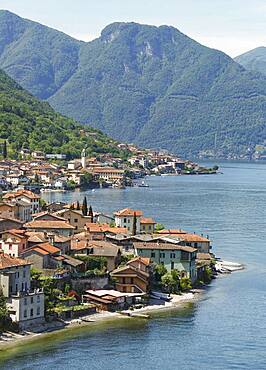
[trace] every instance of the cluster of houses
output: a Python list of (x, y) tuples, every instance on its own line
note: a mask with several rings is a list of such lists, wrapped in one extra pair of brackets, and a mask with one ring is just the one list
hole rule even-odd
[(0, 190), (14, 189), (19, 187), (23, 187), (33, 191), (46, 189), (61, 190), (90, 185), (92, 187), (104, 186), (121, 187), (129, 185), (133, 185), (132, 179), (136, 179), (144, 176), (148, 174), (183, 174), (200, 172), (202, 169), (196, 164), (189, 161), (185, 161), (165, 151), (142, 149), (130, 144), (118, 144), (118, 147), (128, 153), (128, 159), (113, 157), (111, 153), (100, 154), (96, 157), (88, 157), (85, 148), (81, 154), (81, 158), (68, 161), (65, 155), (61, 154), (47, 154), (37, 151), (31, 152), (27, 149), (22, 149), (20, 153), (20, 160), (1, 159), (0, 164)]
[[(210, 238), (177, 229), (156, 230), (156, 221), (149, 217), (144, 216), (142, 211), (126, 208), (115, 212), (111, 215), (106, 215), (100, 212), (91, 212), (87, 214), (76, 205), (59, 202), (48, 204), (44, 212), (41, 207), (41, 196), (25, 189), (5, 193), (0, 204), (0, 291), (6, 297), (11, 319), (23, 328), (43, 321), (45, 313), (44, 306), (44, 292), (40, 289), (31, 289), (30, 269), (33, 268), (50, 277), (61, 285), (66, 282), (81, 292), (83, 303), (92, 305), (99, 310), (115, 310), (138, 301), (150, 292), (151, 275), (155, 265), (164, 265), (167, 271), (177, 270), (194, 284), (205, 266), (209, 265), (212, 259)], [(89, 257), (105, 261), (104, 271), (98, 277), (88, 274), (86, 261)]]

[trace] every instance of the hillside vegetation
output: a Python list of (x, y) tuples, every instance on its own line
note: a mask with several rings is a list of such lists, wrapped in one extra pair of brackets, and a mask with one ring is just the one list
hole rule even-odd
[(266, 47), (259, 47), (255, 49), (254, 49), (243, 54), (235, 58), (235, 61), (242, 65), (244, 67), (248, 70), (262, 73), (262, 74), (266, 75)]
[(64, 153), (70, 158), (80, 157), (81, 150), (86, 147), (89, 154), (94, 155), (100, 153), (106, 153), (110, 152), (116, 155), (126, 156), (127, 152), (120, 152), (115, 141), (110, 139), (99, 131), (88, 127), (85, 128), (71, 119), (63, 116), (53, 110), (48, 103), (40, 101), (28, 93), (2, 71), (0, 69), (0, 140), (8, 139), (9, 147), (9, 153), (15, 158), (22, 147), (32, 150), (40, 150), (49, 153)]
[(172, 27), (164, 26), (158, 27), (129, 23), (115, 23), (106, 27), (99, 38), (89, 43), (80, 42), (52, 29), (18, 17), (10, 12), (0, 12), (0, 66), (17, 81), (38, 97), (47, 99), (56, 110), (83, 123), (100, 129), (116, 139), (139, 144), (146, 147), (165, 148), (182, 155), (197, 155), (200, 151), (213, 150), (220, 154), (244, 152), (266, 138), (266, 77), (260, 74), (248, 71), (222, 52), (205, 47), (196, 42)]

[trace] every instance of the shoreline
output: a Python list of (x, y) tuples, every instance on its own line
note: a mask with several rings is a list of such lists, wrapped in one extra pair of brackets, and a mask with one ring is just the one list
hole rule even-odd
[[(111, 321), (124, 319), (125, 320), (135, 320), (139, 318), (135, 317), (132, 317), (124, 315), (119, 312), (114, 312), (102, 311), (102, 312), (65, 322), (65, 325), (58, 321), (51, 323), (52, 325), (47, 324), (43, 331), (37, 332), (28, 332), (20, 334), (8, 332), (4, 333), (9, 339), (3, 340), (3, 334), (0, 338), (0, 352), (14, 348), (16, 346), (21, 346), (46, 337), (62, 333), (69, 332), (78, 328), (93, 327), (97, 325)], [(138, 309), (122, 311), (126, 313), (143, 313), (147, 314), (177, 309), (188, 303), (197, 301), (205, 290), (206, 289), (200, 289), (196, 290), (193, 290), (187, 293), (183, 293), (182, 295), (170, 295), (174, 298), (169, 302), (151, 299), (149, 305)], [(92, 320), (86, 322), (85, 320)]]

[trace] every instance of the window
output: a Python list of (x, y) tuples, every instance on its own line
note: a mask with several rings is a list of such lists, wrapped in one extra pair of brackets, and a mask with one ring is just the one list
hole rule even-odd
[(27, 277), (26, 276), (26, 272), (27, 271), (23, 270), (23, 278)]
[(37, 310), (37, 315), (40, 315), (40, 307), (38, 305)]
[(150, 226), (149, 224), (148, 229), (151, 230), (151, 225)]
[(24, 298), (24, 305), (27, 305), (27, 298)]
[(40, 297), (41, 296), (37, 295), (37, 303), (41, 302), (40, 301)]
[(165, 258), (165, 253), (163, 252), (160, 253), (160, 258)]
[(124, 219), (124, 223), (127, 223), (127, 219), (125, 217)]
[(31, 297), (31, 304), (35, 303), (34, 302), (34, 297)]
[(151, 252), (151, 258), (155, 258), (155, 252)]
[(24, 310), (24, 318), (28, 317), (27, 316), (27, 310)]
[(176, 258), (175, 253), (170, 253), (170, 258), (172, 259), (173, 258), (174, 260), (175, 256)]
[(172, 260), (171, 265), (171, 270), (175, 269), (174, 268), (174, 262)]
[(31, 308), (30, 313), (31, 318), (33, 315), (33, 308)]
[(74, 219), (74, 222), (77, 223), (78, 223), (78, 219)]

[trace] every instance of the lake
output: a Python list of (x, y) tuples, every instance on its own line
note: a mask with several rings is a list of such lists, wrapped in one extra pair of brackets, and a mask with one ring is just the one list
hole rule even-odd
[[(0, 368), (5, 369), (111, 369), (201, 369), (266, 369), (266, 259), (265, 255), (266, 217), (266, 163), (244, 163), (227, 162), (220, 163), (222, 174), (214, 175), (149, 177), (146, 181), (150, 188), (106, 189), (85, 192), (89, 203), (94, 209), (110, 213), (116, 210), (127, 207), (142, 209), (146, 215), (169, 227), (185, 229), (210, 236), (215, 254), (227, 260), (244, 263), (246, 267), (243, 271), (215, 279), (199, 301), (176, 310), (154, 314), (151, 320), (122, 320), (92, 328), (83, 328), (72, 333), (59, 334), (25, 345), (21, 348), (0, 353)], [(45, 194), (52, 200), (83, 200), (84, 192)]]

